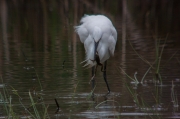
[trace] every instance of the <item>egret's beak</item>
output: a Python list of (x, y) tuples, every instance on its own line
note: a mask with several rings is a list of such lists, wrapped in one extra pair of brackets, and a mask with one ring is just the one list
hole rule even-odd
[(96, 53), (99, 42), (100, 41), (96, 42), (94, 40), (95, 45), (94, 56), (94, 60), (96, 60)]

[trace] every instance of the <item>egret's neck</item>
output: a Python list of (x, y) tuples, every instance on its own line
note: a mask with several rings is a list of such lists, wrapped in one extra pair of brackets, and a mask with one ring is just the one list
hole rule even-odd
[(101, 39), (102, 33), (101, 29), (99, 27), (95, 26), (93, 30), (93, 38), (95, 42), (97, 42)]

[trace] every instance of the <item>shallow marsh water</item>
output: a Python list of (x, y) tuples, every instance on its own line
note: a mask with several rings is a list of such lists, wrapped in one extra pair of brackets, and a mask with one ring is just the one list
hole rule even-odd
[[(114, 2), (100, 0), (98, 1), (70, 1), (33, 1), (13, 1), (9, 2), (2, 0), (0, 5), (1, 10), (0, 55), (0, 74), (2, 81), (0, 86), (1, 90), (1, 97), (0, 118), (4, 118), (8, 115), (5, 109), (5, 102), (9, 103), (11, 98), (12, 110), (21, 118), (26, 118), (31, 115), (26, 111), (34, 112), (29, 93), (29, 91), (35, 102), (39, 113), (43, 115), (45, 109), (42, 105), (43, 101), (47, 109), (49, 118), (133, 118), (180, 118), (178, 103), (180, 99), (180, 40), (179, 42), (180, 34), (180, 17), (175, 14), (180, 10), (178, 7), (179, 2), (174, 0), (173, 2), (156, 1), (136, 2), (122, 0), (122, 1), (115, 0)], [(91, 69), (84, 69), (80, 63), (85, 57), (84, 47), (75, 33), (73, 26), (78, 25), (80, 18), (85, 14), (103, 14), (109, 17), (112, 21), (118, 32), (118, 41), (116, 47), (115, 55), (108, 60), (107, 69), (107, 78), (111, 91), (109, 95), (105, 97), (107, 90), (100, 68), (98, 68), (96, 78), (96, 86), (94, 92), (94, 98), (91, 98), (91, 86), (89, 82), (91, 78)], [(4, 99), (4, 88), (7, 89), (7, 100)], [(140, 82), (143, 78), (143, 83), (136, 83), (131, 79), (136, 79)], [(56, 99), (60, 109), (57, 111)], [(28, 108), (25, 111), (24, 107)]]

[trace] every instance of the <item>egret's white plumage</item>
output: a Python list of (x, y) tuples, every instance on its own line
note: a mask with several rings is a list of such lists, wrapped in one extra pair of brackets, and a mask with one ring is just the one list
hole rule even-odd
[[(97, 64), (97, 61), (95, 59), (95, 55), (97, 55), (101, 64), (105, 62), (111, 56), (114, 54), (115, 47), (117, 39), (117, 33), (112, 23), (108, 18), (103, 15), (86, 15), (80, 20), (80, 24), (79, 26), (75, 26), (75, 30), (79, 36), (82, 43), (84, 43), (84, 47), (86, 51), (86, 60), (85, 58), (86, 63), (84, 66), (92, 67)], [(98, 43), (96, 51), (95, 50), (95, 43)]]

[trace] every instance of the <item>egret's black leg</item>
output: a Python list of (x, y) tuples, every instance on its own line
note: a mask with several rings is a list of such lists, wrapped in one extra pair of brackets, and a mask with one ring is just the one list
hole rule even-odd
[[(90, 81), (92, 82), (92, 87), (94, 90), (95, 82), (94, 76), (95, 77), (98, 65), (96, 65), (92, 67), (92, 77)], [(89, 83), (90, 83), (90, 82), (89, 81)]]
[(94, 102), (94, 93), (95, 83), (95, 79), (94, 78), (96, 74), (97, 66), (98, 65), (92, 67), (92, 77), (90, 81), (91, 81), (92, 85), (92, 98)]
[(95, 82), (94, 78), (95, 72), (95, 66), (93, 66), (92, 69), (92, 80), (91, 78), (92, 85), (92, 89), (94, 89)]
[(108, 95), (110, 93), (110, 89), (106, 78), (106, 69), (107, 61), (105, 61), (104, 66), (103, 65), (104, 69), (103, 74), (104, 80), (107, 86), (108, 90)]

